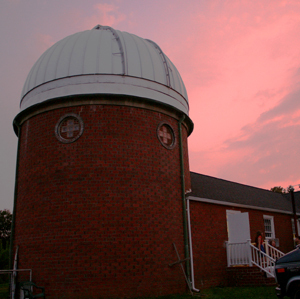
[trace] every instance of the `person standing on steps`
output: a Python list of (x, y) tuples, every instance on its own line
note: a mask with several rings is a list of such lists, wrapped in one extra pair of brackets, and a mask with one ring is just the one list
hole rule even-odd
[(260, 251), (266, 253), (263, 242), (264, 242), (263, 240), (263, 236), (261, 232), (262, 231), (258, 231), (256, 235), (255, 241), (256, 245), (259, 250)]

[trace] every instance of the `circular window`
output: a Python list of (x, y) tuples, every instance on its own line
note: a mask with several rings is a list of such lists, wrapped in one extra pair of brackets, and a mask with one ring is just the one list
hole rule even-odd
[(81, 117), (73, 113), (69, 113), (60, 118), (60, 119), (56, 125), (55, 130), (55, 134), (58, 140), (64, 143), (71, 143), (75, 141), (82, 135), (84, 127), (83, 121), (82, 121)]
[(157, 136), (162, 145), (168, 149), (170, 149), (174, 148), (175, 144), (175, 135), (173, 130), (171, 126), (165, 123), (160, 123), (157, 129)]

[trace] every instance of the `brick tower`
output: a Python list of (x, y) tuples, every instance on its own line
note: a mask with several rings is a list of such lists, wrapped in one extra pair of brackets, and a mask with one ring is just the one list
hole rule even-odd
[[(99, 25), (92, 29), (74, 34), (56, 43), (41, 56), (29, 73), (22, 92), (21, 109), (14, 121), (14, 129), (19, 139), (13, 225), (13, 254), (18, 248), (18, 269), (32, 269), (32, 280), (37, 284), (45, 287), (47, 298), (114, 298), (161, 295), (184, 292), (187, 286), (179, 265), (168, 266), (178, 259), (173, 244), (177, 247), (180, 257), (184, 257), (186, 237), (185, 229), (184, 194), (190, 187), (187, 139), (194, 126), (188, 115), (188, 98), (180, 75), (173, 64), (154, 42), (105, 26)], [(25, 272), (18, 273), (18, 280), (30, 279)]]

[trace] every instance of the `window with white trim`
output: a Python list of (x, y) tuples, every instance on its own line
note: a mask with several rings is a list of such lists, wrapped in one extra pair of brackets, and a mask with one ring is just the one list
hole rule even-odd
[(265, 234), (265, 239), (274, 239), (275, 237), (274, 221), (274, 217), (272, 216), (267, 215), (263, 215), (264, 224)]

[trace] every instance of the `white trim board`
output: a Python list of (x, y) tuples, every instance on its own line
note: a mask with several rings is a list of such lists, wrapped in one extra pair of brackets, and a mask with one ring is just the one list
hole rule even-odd
[[(256, 206), (240, 204), (231, 202), (227, 202), (218, 200), (209, 199), (205, 198), (201, 198), (192, 196), (188, 196), (187, 199), (187, 200), (191, 200), (196, 201), (207, 203), (220, 205), (227, 206), (237, 207), (242, 208), (258, 210), (272, 212), (280, 213), (284, 214), (293, 215), (293, 213), (287, 211), (269, 208), (260, 207)], [(298, 216), (300, 216), (300, 213), (297, 213)]]

